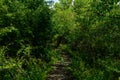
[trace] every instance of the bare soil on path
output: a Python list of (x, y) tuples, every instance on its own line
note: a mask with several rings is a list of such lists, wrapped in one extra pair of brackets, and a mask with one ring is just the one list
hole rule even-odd
[(64, 53), (64, 52), (61, 54), (63, 58), (63, 61), (60, 61), (58, 62), (54, 65), (53, 66), (54, 70), (49, 73), (47, 79), (48, 80), (74, 80), (73, 76), (72, 75), (72, 74), (68, 68), (69, 67), (71, 63), (71, 59), (69, 55)]

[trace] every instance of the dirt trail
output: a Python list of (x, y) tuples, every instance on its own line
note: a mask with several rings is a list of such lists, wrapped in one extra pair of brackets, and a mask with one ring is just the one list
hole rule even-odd
[(70, 55), (68, 55), (63, 52), (62, 55), (62, 56), (64, 60), (65, 61), (61, 61), (57, 63), (54, 65), (53, 64), (54, 70), (48, 74), (47, 80), (74, 80), (74, 78), (73, 78), (71, 73), (67, 68), (71, 63), (71, 58), (68, 56)]

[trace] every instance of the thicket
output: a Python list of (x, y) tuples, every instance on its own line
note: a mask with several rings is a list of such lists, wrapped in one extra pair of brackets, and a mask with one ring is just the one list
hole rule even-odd
[(55, 56), (55, 54), (54, 55), (50, 53), (56, 53), (50, 48), (51, 35), (50, 30), (51, 32), (51, 17), (52, 13), (49, 8), (46, 4), (44, 0), (0, 0), (0, 80), (45, 80), (47, 72), (50, 70), (49, 64), (50, 65), (53, 58), (52, 56)]
[(54, 15), (55, 23), (56, 23), (55, 27), (56, 29), (54, 30), (59, 32), (55, 34), (57, 35), (55, 36), (60, 36), (61, 40), (60, 46), (59, 47), (64, 51), (72, 56), (72, 60), (73, 62), (71, 66), (71, 70), (76, 78), (75, 80), (118, 80), (120, 77), (120, 70), (119, 65), (120, 67), (120, 62), (119, 57), (120, 59), (120, 53), (119, 40), (120, 34), (119, 29), (120, 31), (119, 25), (120, 17), (119, 12), (120, 6), (118, 5), (117, 4), (118, 0), (111, 0), (107, 1), (103, 0), (76, 0), (74, 1), (74, 5), (72, 5), (72, 0), (60, 0), (60, 2), (59, 3), (55, 5), (56, 12)]
[[(81, 56), (76, 60), (74, 61), (77, 61), (72, 63), (75, 65), (77, 65), (75, 71), (74, 70), (76, 77), (77, 75), (77, 79), (100, 80), (118, 80), (118, 79), (120, 75), (119, 70), (120, 72), (119, 65), (119, 59), (120, 55), (119, 50), (119, 28), (120, 15), (118, 14), (119, 12), (119, 6), (116, 5), (117, 1), (116, 2), (111, 0), (111, 1), (100, 1), (91, 2), (87, 3), (88, 5), (84, 6), (80, 5), (84, 8), (82, 10), (79, 8), (81, 11), (83, 10), (83, 13), (80, 13), (79, 10), (76, 10), (77, 15), (78, 14), (77, 18), (77, 22), (78, 22), (80, 27), (78, 39), (75, 44), (78, 44), (74, 46), (75, 48), (75, 50), (74, 50), (77, 54), (77, 56)], [(76, 6), (79, 6), (78, 2), (76, 0)], [(86, 3), (85, 1), (83, 4), (87, 4)], [(78, 8), (75, 7), (75, 9), (79, 9)], [(77, 53), (76, 51), (77, 49)], [(79, 61), (80, 59), (80, 63)], [(75, 67), (74, 65), (73, 67)], [(79, 73), (78, 71), (79, 69)], [(79, 76), (80, 75), (82, 76)]]
[(58, 57), (60, 57), (59, 53), (63, 51), (70, 55), (71, 55), (72, 61), (70, 68), (75, 78), (74, 80), (119, 80), (120, 76), (120, 67), (119, 69), (120, 63), (120, 46), (119, 48), (120, 42), (119, 43), (120, 33), (120, 10), (120, 6), (117, 4), (118, 0), (63, 0), (59, 0), (59, 3), (56, 3), (53, 8), (49, 8), (46, 4), (44, 0), (14, 0), (16, 1), (10, 0), (0, 0), (0, 80), (33, 80), (31, 79), (40, 80), (45, 80), (46, 78), (47, 72), (51, 70), (51, 65), (56, 61)]

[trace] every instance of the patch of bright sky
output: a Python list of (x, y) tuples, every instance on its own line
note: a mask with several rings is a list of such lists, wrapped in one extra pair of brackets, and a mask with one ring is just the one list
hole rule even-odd
[(54, 2), (58, 2), (58, 0), (53, 0)]

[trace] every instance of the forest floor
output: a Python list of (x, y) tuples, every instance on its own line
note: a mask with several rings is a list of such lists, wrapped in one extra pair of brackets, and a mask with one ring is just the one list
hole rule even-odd
[(57, 62), (57, 63), (53, 65), (53, 69), (54, 67), (53, 71), (51, 71), (48, 75), (47, 80), (74, 80), (73, 76), (72, 75), (72, 74), (68, 68), (69, 67), (71, 63), (71, 59), (69, 55), (64, 53), (64, 51), (61, 55), (61, 56), (63, 59), (63, 61), (61, 61), (61, 60)]

